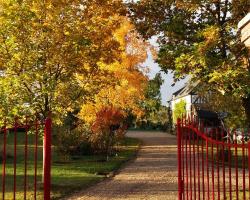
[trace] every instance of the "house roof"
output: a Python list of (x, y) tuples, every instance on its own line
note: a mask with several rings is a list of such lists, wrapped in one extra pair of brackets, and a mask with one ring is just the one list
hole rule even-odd
[(195, 93), (195, 91), (194, 91), (196, 87), (197, 87), (199, 83), (198, 81), (196, 82), (190, 82), (192, 81), (189, 82), (182, 88), (173, 93), (173, 97), (172, 100), (175, 99), (176, 99), (189, 95), (194, 95)]
[(185, 87), (186, 86), (183, 87), (172, 94), (173, 96), (177, 96)]

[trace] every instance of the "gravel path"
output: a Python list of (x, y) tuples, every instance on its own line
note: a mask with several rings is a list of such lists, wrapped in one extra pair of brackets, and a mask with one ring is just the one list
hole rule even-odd
[(136, 159), (125, 166), (117, 175), (83, 191), (67, 199), (72, 200), (111, 200), (109, 199), (118, 200), (177, 200), (177, 154), (176, 137), (165, 133), (157, 132), (130, 132), (126, 135), (130, 137), (140, 138), (143, 142), (143, 144)]

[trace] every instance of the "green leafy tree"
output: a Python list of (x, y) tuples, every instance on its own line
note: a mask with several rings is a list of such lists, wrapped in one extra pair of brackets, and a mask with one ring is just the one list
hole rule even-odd
[(145, 96), (146, 100), (143, 103), (143, 105), (145, 109), (148, 113), (152, 111), (155, 111), (159, 109), (161, 105), (161, 87), (164, 82), (164, 81), (162, 78), (160, 73), (157, 73), (153, 79), (149, 80), (148, 85), (145, 92)]
[(144, 115), (139, 121), (141, 128), (164, 128), (165, 125), (166, 127), (167, 119), (167, 112), (166, 107), (162, 106), (161, 99), (161, 87), (164, 82), (162, 78), (160, 73), (157, 73), (154, 78), (148, 81), (148, 84), (145, 93), (145, 99), (142, 101), (141, 106), (144, 111)]
[(227, 95), (223, 95), (220, 93), (216, 91), (212, 91), (211, 98), (212, 99), (208, 99), (208, 103), (209, 109), (210, 109), (217, 112), (227, 112), (227, 117), (224, 119), (228, 128), (241, 128), (246, 127), (246, 119), (244, 113), (244, 107), (241, 105), (240, 98), (236, 98), (235, 96)]
[(181, 102), (176, 103), (173, 109), (173, 119), (174, 123), (177, 123), (177, 119), (180, 118), (186, 114), (186, 101), (184, 100), (179, 101)]
[(188, 1), (180, 0), (175, 1), (171, 0), (143, 0), (134, 2), (128, 4), (131, 17), (136, 25), (140, 33), (147, 39), (154, 35), (159, 35), (158, 41), (160, 48), (157, 62), (158, 61), (163, 71), (174, 70), (176, 80), (180, 79), (189, 74), (194, 80), (198, 80), (207, 84), (207, 86), (218, 91), (224, 95), (233, 96), (240, 99), (241, 104), (244, 108), (248, 124), (250, 127), (250, 61), (248, 51), (240, 41), (240, 37), (237, 33), (237, 23), (249, 12), (250, 4), (248, 0), (203, 0), (192, 0)]
[(6, 109), (4, 115), (8, 115), (11, 113), (21, 112), (21, 108), (24, 104), (28, 105), (30, 111), (41, 113), (45, 117), (50, 110), (59, 118), (66, 115), (66, 113), (75, 109), (76, 104), (80, 104), (104, 87), (104, 85), (112, 83), (112, 73), (107, 69), (103, 69), (99, 66), (103, 63), (108, 64), (115, 62), (119, 62), (121, 49), (119, 43), (114, 37), (114, 33), (120, 26), (120, 20), (119, 16), (123, 13), (123, 6), (121, 1), (102, 1), (98, 0), (84, 1), (79, 1), (75, 0), (71, 1), (52, 1), (48, 0), (44, 1), (37, 1), (29, 0), (25, 1), (8, 0), (4, 1), (0, 1), (0, 55), (1, 85), (2, 87), (0, 105)]

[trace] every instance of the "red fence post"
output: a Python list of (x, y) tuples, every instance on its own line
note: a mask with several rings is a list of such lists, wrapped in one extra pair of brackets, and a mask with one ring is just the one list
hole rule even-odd
[[(249, 181), (248, 179), (249, 183), (249, 192), (250, 190), (250, 142), (248, 142), (248, 171)], [(250, 195), (249, 193), (249, 197), (250, 199)]]
[(4, 124), (3, 133), (4, 134), (3, 138), (4, 136), (3, 141), (3, 148), (2, 152), (3, 150), (2, 161), (2, 199), (4, 200), (5, 198), (5, 185), (6, 179), (5, 181), (6, 177), (6, 150), (7, 136), (6, 121)]
[(44, 200), (50, 200), (50, 196), (51, 180), (51, 139), (52, 121), (50, 115), (46, 118), (45, 124), (44, 135), (44, 147), (43, 145), (44, 151), (44, 161), (43, 165), (44, 185)]
[(182, 174), (181, 157), (181, 121), (179, 118), (177, 121), (177, 133), (178, 149), (178, 200), (182, 200), (183, 187), (182, 186)]
[[(223, 199), (250, 199), (249, 190), (246, 189), (247, 184), (250, 189), (250, 142), (246, 145), (244, 141), (245, 137), (242, 137), (242, 143), (237, 143), (237, 138), (235, 134), (232, 142), (231, 139), (226, 142), (222, 140), (224, 136), (224, 132), (222, 132), (222, 137), (218, 137), (218, 129), (216, 129), (216, 138), (212, 137), (213, 135), (205, 131), (200, 131), (194, 126), (194, 122), (189, 121), (184, 124), (178, 119), (177, 126), (178, 157), (178, 200), (187, 199), (185, 200), (201, 199), (205, 200), (214, 199), (221, 199), (221, 188), (223, 188)], [(200, 183), (200, 167), (202, 167), (201, 171), (202, 173), (202, 196), (201, 198)], [(200, 154), (199, 140), (200, 138), (202, 143), (201, 148), (201, 164), (200, 161)], [(242, 152), (242, 159), (239, 158), (239, 151)], [(248, 157), (248, 165), (246, 165), (247, 161), (245, 158), (246, 154)], [(246, 172), (246, 166), (248, 169), (248, 180)], [(221, 172), (223, 176), (222, 181), (220, 176)], [(197, 182), (198, 184), (198, 197), (197, 194)], [(195, 147), (193, 146), (197, 145), (197, 152)], [(242, 166), (240, 165), (240, 161), (242, 162)], [(230, 152), (232, 148), (233, 152)], [(217, 173), (215, 172), (217, 167)], [(186, 174), (184, 173), (186, 168)], [(207, 191), (205, 188), (206, 184)], [(182, 170), (184, 170), (182, 174)]]

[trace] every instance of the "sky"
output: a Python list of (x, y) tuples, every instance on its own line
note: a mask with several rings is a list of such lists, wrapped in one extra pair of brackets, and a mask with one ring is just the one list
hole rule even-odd
[[(161, 72), (162, 77), (164, 81), (164, 83), (161, 88), (162, 102), (163, 105), (166, 105), (168, 100), (170, 100), (173, 92), (177, 91), (178, 90), (182, 87), (184, 86), (187, 81), (187, 79), (177, 82), (174, 87), (170, 86), (173, 84), (173, 74), (171, 73), (165, 74), (167, 73)], [(154, 62), (154, 61), (151, 54), (149, 54), (147, 59), (144, 65), (149, 67), (150, 71), (148, 75), (150, 79), (154, 78), (154, 77), (157, 73), (161, 71), (161, 70), (158, 64)]]
[[(161, 72), (162, 77), (164, 81), (164, 83), (161, 88), (162, 101), (162, 105), (167, 105), (167, 101), (168, 101), (171, 99), (172, 95), (172, 93), (178, 90), (184, 86), (188, 79), (189, 78), (187, 78), (176, 83), (174, 87), (170, 86), (173, 84), (173, 74), (171, 73), (165, 74), (167, 73)], [(155, 63), (152, 56), (149, 52), (148, 54), (148, 58), (147, 59), (143, 65), (149, 67), (150, 71), (148, 75), (150, 79), (154, 78), (154, 77), (157, 73), (161, 71), (160, 67), (159, 66), (156, 62)], [(157, 36), (153, 36), (149, 41), (151, 45), (156, 47), (157, 49), (158, 47), (157, 40)], [(131, 2), (131, 0), (124, 0), (124, 2)], [(134, 0), (134, 2), (137, 2), (139, 0)]]
[[(175, 86), (170, 86), (174, 83), (173, 78), (173, 74), (171, 73), (165, 74), (167, 73), (161, 72), (162, 77), (164, 81), (164, 83), (161, 88), (162, 102), (163, 105), (166, 105), (167, 103), (171, 98), (172, 97), (172, 93), (178, 90), (184, 86), (188, 79), (189, 78), (187, 78), (176, 83)], [(161, 71), (161, 70), (158, 64), (154, 61), (151, 53), (149, 51), (148, 53), (148, 57), (144, 64), (142, 65), (149, 67), (150, 71), (148, 75), (150, 79), (154, 78), (157, 73)], [(150, 41), (151, 45), (155, 46), (157, 49), (157, 45), (158, 46), (156, 41), (157, 39), (157, 37), (152, 37)]]

